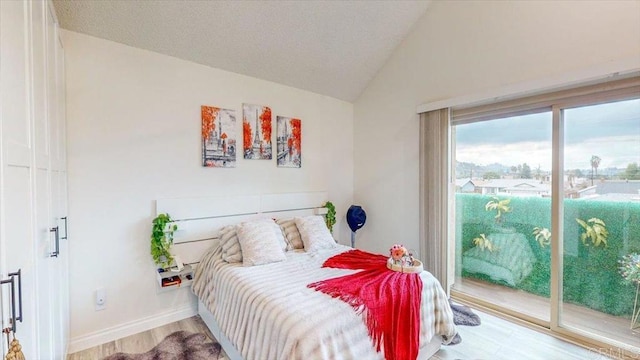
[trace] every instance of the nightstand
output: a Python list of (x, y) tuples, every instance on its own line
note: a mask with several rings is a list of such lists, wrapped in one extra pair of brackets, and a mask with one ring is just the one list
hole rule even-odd
[(179, 272), (175, 272), (168, 269), (157, 269), (156, 273), (156, 277), (157, 291), (159, 293), (180, 288), (185, 287), (191, 286), (193, 279), (195, 271), (193, 265), (184, 265), (184, 268)]

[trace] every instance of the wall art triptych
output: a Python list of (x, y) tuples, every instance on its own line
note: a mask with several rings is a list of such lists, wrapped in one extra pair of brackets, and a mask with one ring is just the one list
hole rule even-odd
[[(236, 166), (236, 119), (235, 110), (202, 105), (201, 110), (202, 132), (202, 166), (207, 167), (215, 167), (232, 168)], [(242, 111), (242, 148), (243, 158), (249, 160), (272, 160), (274, 156), (272, 142), (272, 112), (270, 107), (261, 105), (243, 104)], [(296, 168), (301, 168), (302, 149), (301, 136), (302, 132), (300, 119), (281, 116), (277, 116), (276, 147), (277, 167)]]

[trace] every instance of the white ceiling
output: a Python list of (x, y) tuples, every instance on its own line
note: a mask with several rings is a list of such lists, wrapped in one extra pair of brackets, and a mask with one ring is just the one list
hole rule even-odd
[(217, 68), (264, 79), (348, 101), (354, 102), (428, 7), (431, 1), (195, 1), (173, 0), (158, 1), (86, 0), (53, 0), (62, 28), (161, 53)]

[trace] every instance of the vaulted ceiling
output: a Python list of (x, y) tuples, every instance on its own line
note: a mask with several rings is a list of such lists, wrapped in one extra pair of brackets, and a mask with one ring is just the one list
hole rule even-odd
[(136, 0), (132, 1), (112, 0), (53, 0), (54, 5), (62, 28), (199, 63), (213, 67), (291, 86), (351, 102), (355, 101), (419, 18), (427, 11), (430, 1), (234, 1)]

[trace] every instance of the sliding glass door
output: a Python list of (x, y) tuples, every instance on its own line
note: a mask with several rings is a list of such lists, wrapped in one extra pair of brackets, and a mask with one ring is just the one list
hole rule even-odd
[(562, 97), (556, 103), (552, 98), (523, 106), (505, 106), (492, 110), (483, 109), (465, 112), (463, 121), (452, 119), (451, 134), (452, 179), (455, 183), (455, 193), (450, 194), (450, 203), (456, 207), (448, 246), (455, 250), (455, 278), (452, 295), (537, 324), (556, 332), (594, 344), (603, 353), (615, 357), (627, 353), (640, 354), (640, 183), (640, 92), (610, 93), (603, 95)]
[(550, 256), (549, 235), (551, 212), (551, 201), (552, 115), (549, 109), (537, 113), (466, 124), (454, 127), (456, 190), (455, 198), (456, 240), (456, 280), (453, 288), (483, 301), (492, 303), (502, 308), (521, 313), (548, 324), (549, 320)]
[(631, 100), (562, 109), (562, 118), (564, 133), (563, 141), (564, 195), (562, 211), (563, 229), (561, 240), (562, 260), (561, 302), (559, 326), (572, 330), (580, 334), (618, 342), (640, 348), (640, 332), (634, 330), (638, 325), (632, 320), (640, 276), (640, 216), (640, 100)]

